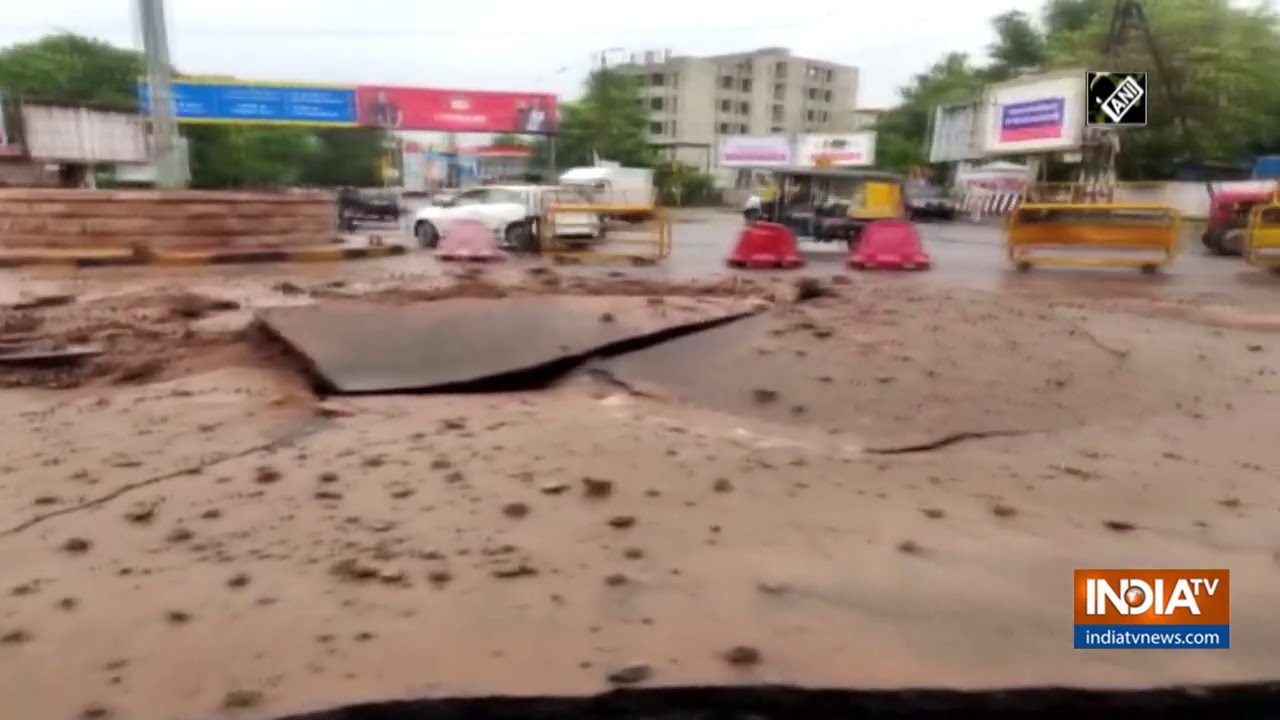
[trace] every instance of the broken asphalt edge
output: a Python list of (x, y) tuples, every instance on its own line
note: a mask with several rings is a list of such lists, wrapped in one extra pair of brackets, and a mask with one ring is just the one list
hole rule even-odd
[(362, 247), (335, 247), (330, 244), (283, 249), (269, 248), (205, 251), (158, 251), (139, 252), (129, 248), (100, 249), (20, 250), (0, 251), (0, 270), (31, 266), (57, 266), (83, 268), (126, 266), (188, 266), (234, 264), (333, 262), (388, 257), (406, 254), (407, 249), (405, 245), (388, 244)]
[(546, 388), (596, 359), (612, 357), (644, 349), (689, 335), (723, 326), (764, 312), (762, 308), (751, 308), (726, 315), (661, 329), (555, 358), (549, 361), (512, 369), (499, 373), (434, 385), (372, 390), (343, 390), (321, 372), (317, 362), (296, 346), (259, 314), (255, 315), (252, 327), (285, 349), (309, 381), (316, 395), (367, 396), (397, 394), (452, 394), (526, 391)]
[(683, 717), (728, 718), (746, 717), (779, 720), (879, 717), (921, 718), (964, 717), (1043, 718), (1046, 711), (1066, 711), (1062, 716), (1084, 717), (1097, 713), (1124, 717), (1128, 720), (1182, 717), (1269, 717), (1280, 704), (1280, 681), (1250, 683), (1164, 687), (1148, 689), (1092, 689), (1061, 687), (1035, 687), (985, 690), (915, 689), (872, 690), (808, 688), (775, 685), (620, 689), (592, 696), (490, 697), (411, 699), (359, 704), (294, 715), (276, 716), (275, 720), (601, 720), (632, 720)]

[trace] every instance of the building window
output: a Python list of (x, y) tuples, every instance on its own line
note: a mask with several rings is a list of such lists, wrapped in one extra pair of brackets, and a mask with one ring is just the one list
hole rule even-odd
[(750, 115), (750, 104), (746, 102), (740, 102), (738, 105), (738, 110), (739, 114), (746, 115)]
[(780, 101), (785, 100), (785, 85), (781, 83), (776, 83), (774, 86), (774, 99)]
[(729, 113), (732, 109), (732, 105), (731, 101), (727, 100), (722, 100), (720, 103), (720, 108), (721, 112), (725, 113)]
[(678, 88), (679, 84), (679, 73), (671, 73), (671, 79), (670, 86), (673, 88)]
[(650, 110), (657, 111), (662, 111), (664, 108), (664, 102), (663, 98), (655, 97), (656, 98), (651, 98), (649, 102)]
[(808, 99), (812, 100), (816, 99), (818, 95), (818, 91), (812, 87), (807, 90), (807, 95)]
[(740, 124), (738, 127), (738, 132), (745, 135), (748, 131), (748, 126), (745, 124)]
[(806, 110), (806, 121), (813, 122), (815, 118), (815, 114), (813, 110)]
[(728, 123), (719, 123), (717, 129), (720, 134), (728, 134), (731, 132), (730, 127)]
[(784, 120), (784, 114), (785, 110), (783, 105), (775, 104), (772, 108), (772, 119), (776, 122)]
[(650, 77), (650, 86), (663, 86), (665, 81), (664, 75), (660, 73), (653, 73)]
[(832, 91), (826, 90), (824, 93), (824, 100), (827, 102), (831, 102), (833, 97)]
[(787, 64), (784, 62), (776, 62), (775, 65), (775, 71), (776, 75), (781, 76), (785, 76), (787, 72)]
[(829, 83), (833, 81), (834, 75), (833, 70), (826, 70), (825, 75), (825, 81)]
[(670, 112), (677, 112), (678, 108), (678, 98), (673, 96), (674, 97), (669, 98), (669, 104)]
[(776, 134), (780, 134), (784, 132), (784, 128), (780, 126), (773, 126), (770, 131), (771, 133)]
[(668, 136), (672, 137), (676, 137), (678, 135), (677, 128), (677, 124), (675, 120), (668, 122), (667, 132)]
[(740, 87), (743, 92), (750, 92), (752, 89), (752, 83), (751, 79), (742, 79)]
[(823, 110), (820, 114), (820, 121), (824, 123), (828, 122), (829, 118), (828, 111)]
[(734, 86), (734, 77), (725, 75), (720, 78), (720, 87), (723, 89), (732, 89)]
[(650, 122), (649, 127), (649, 131), (651, 135), (663, 135), (663, 123), (659, 122)]

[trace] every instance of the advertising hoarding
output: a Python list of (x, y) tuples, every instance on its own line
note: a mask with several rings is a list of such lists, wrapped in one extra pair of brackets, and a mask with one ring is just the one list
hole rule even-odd
[(794, 155), (790, 140), (784, 135), (751, 136), (740, 135), (721, 137), (718, 144), (717, 167), (771, 167), (792, 165)]
[(1017, 79), (988, 87), (984, 99), (988, 116), (983, 124), (982, 149), (988, 155), (1066, 152), (1078, 149), (1081, 143), (1085, 118), (1085, 74), (1083, 70), (1070, 70)]
[(101, 163), (147, 163), (151, 157), (145, 119), (133, 112), (106, 111), (84, 107), (25, 102), (20, 107), (21, 121), (27, 154), (30, 158), (41, 161), (90, 164)]
[(876, 135), (873, 131), (837, 134), (808, 134), (800, 136), (798, 144), (797, 163), (806, 166), (851, 167), (862, 167), (874, 165), (876, 148)]
[[(175, 112), (179, 122), (191, 124), (229, 124), (233, 123), (278, 124), (349, 127), (357, 125), (356, 87), (352, 86), (308, 86), (283, 83), (218, 82), (175, 81), (173, 85)], [(143, 82), (139, 84), (139, 100), (143, 112), (149, 114), (150, 96), (148, 84)]]
[(557, 97), (550, 94), (434, 89), (360, 85), (356, 90), (358, 124), (389, 129), (451, 132), (553, 134), (556, 130), (558, 116)]
[(929, 163), (956, 162), (975, 159), (982, 156), (981, 130), (984, 117), (984, 105), (980, 99), (968, 103), (936, 107), (934, 114), (929, 149)]
[[(187, 124), (285, 124), (330, 127), (370, 126), (396, 130), (493, 133), (554, 134), (559, 116), (557, 98), (554, 94), (481, 91), (355, 85), (349, 86), (213, 80), (184, 80), (173, 83), (174, 104), (178, 121)], [(147, 83), (139, 82), (139, 101), (143, 112), (149, 114), (150, 98)]]

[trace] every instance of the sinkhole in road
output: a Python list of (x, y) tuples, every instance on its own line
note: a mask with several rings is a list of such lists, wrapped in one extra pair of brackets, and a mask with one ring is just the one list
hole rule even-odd
[(285, 346), (319, 395), (486, 393), (543, 390), (592, 361), (620, 356), (732, 323), (757, 313), (759, 308), (738, 300), (579, 296), (550, 296), (525, 298), (481, 299), (469, 298), (394, 306), (365, 302), (338, 302), (304, 307), (274, 308), (258, 313), (257, 330)]

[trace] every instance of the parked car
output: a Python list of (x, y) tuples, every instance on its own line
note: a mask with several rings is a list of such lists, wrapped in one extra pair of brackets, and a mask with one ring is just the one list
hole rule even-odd
[[(481, 221), (492, 231), (501, 246), (518, 251), (536, 252), (545, 208), (552, 202), (582, 201), (570, 190), (554, 186), (505, 185), (472, 188), (455, 194), (435, 197), (431, 205), (420, 209), (414, 214), (412, 232), (422, 247), (433, 248), (438, 245), (442, 231), (449, 221), (456, 219), (469, 219)], [(592, 239), (601, 237), (603, 230), (601, 219), (592, 212), (557, 213), (554, 222), (557, 237)]]
[(338, 194), (339, 225), (345, 231), (353, 231), (359, 223), (372, 221), (383, 222), (398, 222), (401, 214), (399, 198), (391, 192), (363, 192), (354, 188), (342, 188)]

